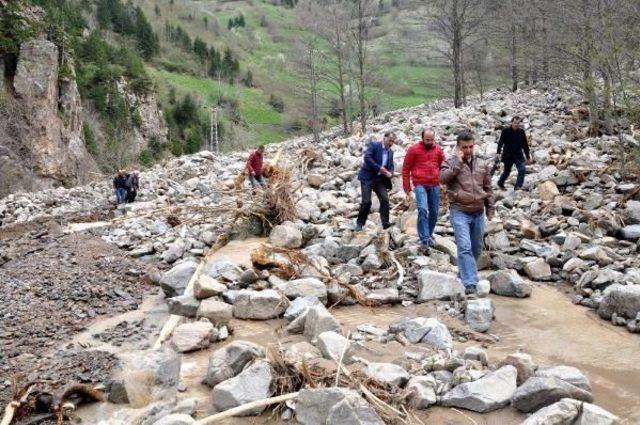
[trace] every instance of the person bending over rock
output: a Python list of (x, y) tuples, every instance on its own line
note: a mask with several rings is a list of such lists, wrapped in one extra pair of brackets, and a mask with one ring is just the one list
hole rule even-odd
[(458, 267), (458, 274), (468, 294), (474, 294), (479, 280), (477, 266), (477, 261), (482, 252), (485, 220), (485, 213), (490, 222), (493, 218), (495, 213), (494, 204), (494, 197), (491, 186), (491, 177), (489, 165), (474, 155), (474, 137), (469, 131), (463, 131), (457, 137), (456, 153), (445, 160), (440, 171), (440, 182), (446, 185), (450, 204), (450, 219), (453, 227), (457, 249)]
[(253, 188), (260, 187), (265, 185), (263, 174), (263, 164), (264, 146), (261, 145), (250, 155), (246, 163), (246, 167), (248, 174), (249, 179), (251, 184)]
[(389, 199), (388, 192), (392, 187), (391, 177), (393, 176), (394, 170), (393, 152), (391, 148), (396, 143), (396, 135), (392, 132), (385, 132), (382, 142), (374, 141), (370, 141), (365, 151), (362, 165), (358, 175), (361, 185), (361, 202), (354, 230), (360, 231), (365, 224), (371, 208), (371, 195), (372, 191), (376, 193), (380, 203), (380, 216), (383, 228), (386, 229), (391, 226), (389, 219)]
[(440, 168), (444, 160), (444, 154), (440, 146), (436, 144), (434, 130), (427, 128), (421, 132), (421, 139), (409, 148), (404, 159), (402, 171), (404, 191), (407, 197), (407, 203), (411, 204), (411, 182), (414, 190), (418, 215), (417, 222), (417, 230), (421, 245), (421, 250), (424, 254), (428, 254), (429, 248), (433, 243), (432, 237), (438, 218), (440, 198), (440, 189), (439, 178)]

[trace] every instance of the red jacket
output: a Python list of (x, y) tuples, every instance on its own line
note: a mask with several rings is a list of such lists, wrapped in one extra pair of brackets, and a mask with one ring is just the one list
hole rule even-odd
[(413, 185), (438, 186), (439, 184), (440, 168), (445, 158), (441, 147), (436, 144), (428, 150), (420, 140), (408, 149), (404, 159), (402, 171), (403, 181), (403, 188), (405, 192), (411, 191), (410, 176)]
[(257, 176), (261, 176), (263, 171), (263, 155), (260, 151), (256, 150), (249, 157), (246, 163), (246, 167), (249, 173)]

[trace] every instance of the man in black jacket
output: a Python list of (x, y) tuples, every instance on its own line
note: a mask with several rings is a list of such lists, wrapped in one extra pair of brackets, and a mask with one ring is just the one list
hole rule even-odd
[(511, 172), (513, 165), (515, 165), (518, 173), (515, 186), (516, 190), (521, 189), (523, 185), (526, 171), (525, 160), (526, 157), (526, 163), (531, 164), (531, 158), (526, 135), (522, 127), (522, 119), (518, 116), (513, 116), (510, 126), (503, 129), (498, 143), (497, 154), (502, 154), (501, 160), (504, 164), (504, 170), (498, 181), (498, 188), (505, 190), (504, 184)]

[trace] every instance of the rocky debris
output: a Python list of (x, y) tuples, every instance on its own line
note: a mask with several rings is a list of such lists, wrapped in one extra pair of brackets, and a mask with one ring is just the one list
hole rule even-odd
[[(267, 361), (259, 360), (248, 367), (235, 377), (226, 380), (216, 385), (212, 390), (211, 394), (213, 405), (219, 412), (248, 403), (270, 397), (273, 393), (273, 385), (275, 377), (275, 373), (272, 366)], [(265, 408), (266, 406), (244, 412), (242, 415), (247, 416), (259, 415)]]
[(535, 372), (535, 376), (542, 377), (555, 377), (560, 379), (586, 391), (591, 392), (591, 385), (587, 377), (578, 369), (571, 366), (559, 365), (557, 366), (539, 366)]
[(499, 363), (499, 367), (506, 365), (511, 365), (515, 367), (517, 371), (517, 382), (518, 386), (522, 385), (526, 381), (533, 376), (536, 369), (536, 366), (533, 361), (531, 356), (528, 354), (519, 352), (510, 354), (506, 357)]
[(419, 290), (416, 302), (423, 302), (432, 300), (449, 299), (453, 299), (464, 296), (464, 287), (455, 276), (423, 269), (418, 275), (418, 282)]
[(185, 414), (173, 414), (166, 416), (159, 420), (154, 422), (153, 425), (190, 425), (195, 424), (196, 421), (189, 415)]
[(530, 296), (532, 290), (531, 286), (525, 283), (523, 279), (519, 276), (515, 270), (500, 270), (489, 275), (488, 279), (491, 285), (491, 291), (496, 294), (506, 296), (522, 298)]
[(353, 352), (351, 349), (349, 340), (343, 336), (333, 331), (327, 331), (318, 335), (316, 339), (316, 345), (324, 358), (345, 364), (349, 364), (353, 362)]
[(198, 278), (194, 284), (194, 296), (198, 299), (204, 299), (220, 295), (227, 290), (227, 287), (216, 279), (211, 277), (207, 275), (201, 274)]
[(174, 265), (172, 269), (171, 269), (163, 275), (160, 281), (160, 286), (167, 297), (173, 297), (184, 294), (183, 293), (198, 265), (195, 260), (188, 260)]
[(443, 396), (442, 401), (442, 405), (447, 406), (464, 408), (470, 410), (478, 412), (487, 412), (499, 409), (508, 405), (517, 388), (516, 384), (517, 372), (513, 366), (507, 365), (495, 371), (490, 373), (475, 381), (462, 384), (457, 386)]
[(554, 403), (564, 398), (569, 398), (589, 402), (594, 401), (591, 393), (558, 378), (554, 377), (539, 377), (535, 376), (528, 379), (524, 384), (519, 387), (513, 395), (512, 404), (518, 410), (524, 412), (534, 412), (541, 408)]
[(303, 237), (301, 231), (292, 224), (285, 224), (281, 225), (278, 225), (273, 228), (269, 236), (269, 243), (274, 246), (282, 248), (294, 249), (302, 247)]
[(324, 304), (326, 304), (328, 299), (327, 294), (327, 288), (323, 282), (315, 278), (303, 278), (280, 283), (275, 285), (275, 288), (282, 292), (288, 299), (295, 299), (301, 297), (310, 296), (315, 297), (320, 300)]
[(171, 342), (178, 352), (182, 353), (189, 352), (205, 348), (210, 345), (214, 329), (213, 325), (208, 321), (197, 321), (199, 322), (187, 323), (178, 326), (173, 332)]
[(200, 305), (200, 301), (191, 295), (182, 295), (171, 298), (167, 298), (167, 302), (169, 309), (169, 313), (173, 315), (178, 315), (188, 317), (195, 317)]
[(288, 300), (275, 290), (268, 289), (263, 291), (245, 290), (241, 290), (234, 301), (233, 306), (233, 316), (240, 319), (248, 319), (265, 320), (279, 317), (285, 312), (289, 304)]
[(408, 382), (411, 376), (407, 372), (407, 371), (400, 366), (390, 363), (372, 363), (374, 362), (368, 364), (365, 370), (365, 374), (371, 379), (383, 384), (389, 384), (402, 387)]
[(465, 320), (474, 331), (479, 332), (487, 332), (489, 329), (494, 316), (494, 308), (491, 299), (487, 298), (480, 298), (482, 299), (469, 300), (466, 302), (465, 313)]
[(210, 356), (206, 376), (202, 382), (212, 387), (222, 382), (235, 376), (241, 372), (247, 364), (258, 358), (264, 357), (265, 353), (263, 348), (251, 342), (241, 341), (235, 341), (216, 351)]
[(209, 298), (201, 301), (196, 313), (197, 318), (206, 318), (213, 324), (216, 326), (222, 326), (227, 325), (233, 316), (233, 306), (231, 305), (213, 298)]
[(296, 420), (302, 425), (380, 425), (384, 424), (373, 408), (353, 389), (335, 388), (302, 389), (296, 401)]
[(417, 409), (426, 409), (430, 406), (436, 404), (437, 400), (437, 390), (438, 384), (433, 376), (428, 375), (426, 376), (414, 376), (407, 383), (406, 388), (409, 393), (409, 402), (411, 406)]
[(605, 289), (604, 294), (597, 311), (600, 317), (607, 319), (611, 319), (614, 314), (625, 317), (629, 319), (634, 319), (640, 312), (640, 285), (626, 285), (615, 284)]

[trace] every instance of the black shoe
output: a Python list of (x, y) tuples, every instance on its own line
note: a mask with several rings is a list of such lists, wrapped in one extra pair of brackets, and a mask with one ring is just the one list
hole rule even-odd
[(465, 294), (468, 295), (475, 295), (477, 294), (477, 290), (476, 285), (470, 285), (465, 287)]
[(354, 231), (358, 232), (363, 230), (363, 226), (359, 224), (357, 224), (353, 227), (353, 231)]
[(497, 186), (502, 190), (506, 190), (505, 186), (503, 185), (498, 184)]

